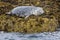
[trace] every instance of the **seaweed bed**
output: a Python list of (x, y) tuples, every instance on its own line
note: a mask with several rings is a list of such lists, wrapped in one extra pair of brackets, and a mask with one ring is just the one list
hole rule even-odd
[[(60, 6), (59, 8), (60, 4), (60, 1), (58, 0), (36, 0), (30, 1), (32, 0), (28, 1), (30, 0), (21, 1), (23, 0), (0, 0), (0, 31), (13, 32), (17, 32), (30, 33), (42, 32), (47, 31), (45, 32), (50, 31), (51, 31), (51, 32), (56, 30), (56, 29), (60, 28), (59, 26), (60, 22), (60, 13), (59, 15), (60, 11)], [(20, 18), (14, 15), (6, 15), (6, 13), (10, 11), (12, 9), (17, 6), (27, 6), (25, 5), (29, 6), (33, 5), (36, 6), (43, 7), (43, 8), (45, 12), (45, 13), (41, 15), (36, 17), (37, 16), (31, 15), (30, 17), (25, 20), (24, 18)]]

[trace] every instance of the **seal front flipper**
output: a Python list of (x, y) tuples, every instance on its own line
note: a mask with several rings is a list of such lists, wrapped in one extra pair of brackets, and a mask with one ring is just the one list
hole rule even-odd
[(31, 15), (28, 15), (24, 18), (26, 19)]

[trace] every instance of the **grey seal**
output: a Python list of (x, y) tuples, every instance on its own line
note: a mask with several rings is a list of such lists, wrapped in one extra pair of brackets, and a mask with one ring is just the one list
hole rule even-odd
[(13, 14), (14, 15), (15, 13), (16, 16), (28, 18), (29, 16), (33, 14), (34, 15), (36, 16), (39, 15), (43, 14), (44, 12), (43, 8), (41, 7), (29, 6), (19, 6), (14, 8), (9, 12), (6, 14)]

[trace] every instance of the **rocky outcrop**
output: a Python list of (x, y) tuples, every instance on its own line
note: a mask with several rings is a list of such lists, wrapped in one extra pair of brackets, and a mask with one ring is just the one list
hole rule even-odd
[[(13, 15), (9, 16), (11, 15), (6, 15), (5, 13), (9, 11), (15, 7), (21, 5), (30, 5), (32, 3), (30, 2), (27, 3), (26, 1), (26, 4), (20, 4), (18, 1), (18, 5), (8, 2), (6, 2), (2, 0), (2, 2), (0, 2), (0, 30), (2, 30), (10, 32), (18, 32), (31, 33), (40, 32), (47, 31), (45, 32), (50, 31), (55, 31), (60, 23), (60, 10), (59, 12), (60, 8), (59, 10), (60, 6), (59, 8), (60, 2), (55, 0), (54, 1), (52, 0), (47, 0), (43, 1), (45, 0), (37, 1), (33, 1), (32, 4), (36, 6), (40, 6), (43, 7), (43, 8), (45, 12), (45, 13), (41, 15), (36, 17), (37, 16), (32, 15), (28, 18), (26, 19), (28, 20), (24, 20), (24, 18), (20, 18)], [(12, 2), (13, 2), (13, 1), (12, 0)], [(15, 2), (16, 2), (16, 1), (15, 0)], [(59, 24), (58, 25), (58, 23), (59, 23)]]

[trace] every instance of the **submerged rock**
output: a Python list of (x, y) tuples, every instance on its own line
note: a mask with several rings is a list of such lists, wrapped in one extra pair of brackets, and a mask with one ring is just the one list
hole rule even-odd
[(27, 18), (28, 17), (33, 14), (34, 15), (36, 16), (39, 15), (43, 14), (44, 12), (43, 8), (39, 7), (31, 6), (19, 6), (13, 9), (9, 12), (6, 14), (13, 14), (11, 15), (15, 14), (16, 16), (23, 17)]

